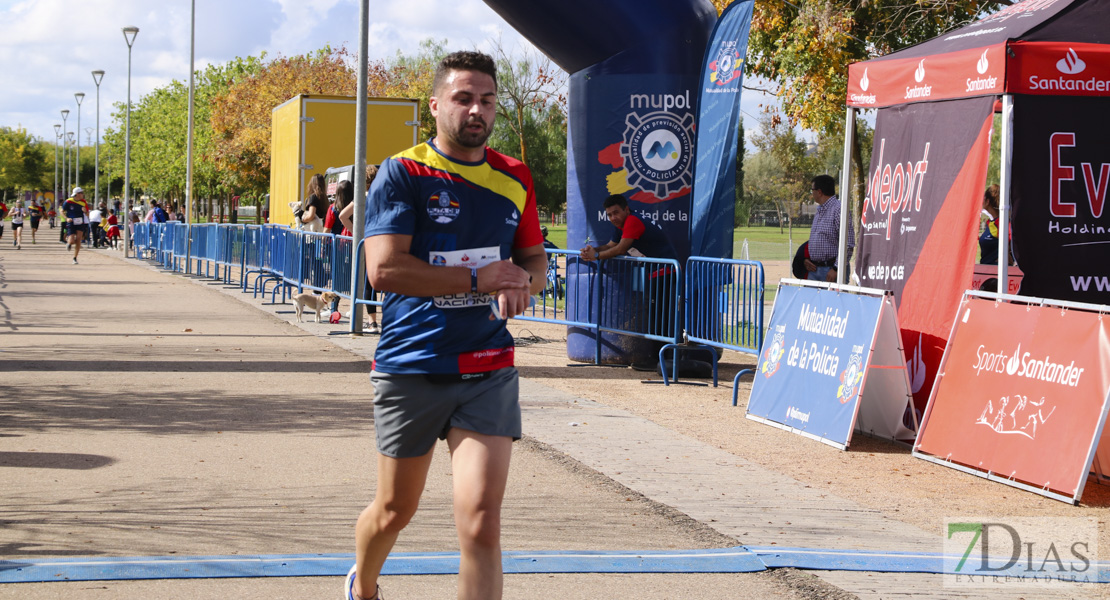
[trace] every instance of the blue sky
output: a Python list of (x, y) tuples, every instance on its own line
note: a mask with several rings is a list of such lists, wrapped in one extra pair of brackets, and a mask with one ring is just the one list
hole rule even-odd
[[(0, 126), (22, 126), (34, 135), (52, 140), (54, 123), (62, 123), (60, 110), (68, 108), (71, 112), (66, 124), (70, 132), (76, 128), (77, 110), (74, 92), (87, 94), (81, 108), (81, 129), (96, 126), (96, 89), (90, 71), (102, 68), (106, 73), (100, 88), (101, 127), (107, 127), (112, 103), (126, 101), (128, 54), (121, 27), (133, 25), (141, 28), (132, 51), (132, 101), (173, 80), (188, 80), (190, 0), (0, 0), (0, 122)], [(345, 45), (354, 53), (358, 39), (358, 3), (354, 0), (196, 0), (196, 68), (223, 63), (238, 56), (303, 54), (329, 44), (335, 47)], [(474, 48), (490, 50), (498, 36), (509, 53), (534, 52), (534, 48), (480, 0), (371, 0), (370, 59), (389, 58), (397, 53), (414, 54), (424, 39), (447, 40), (450, 49)], [(745, 92), (744, 110), (750, 115), (758, 114), (759, 95)], [(748, 129), (754, 128), (754, 118), (744, 117)]]

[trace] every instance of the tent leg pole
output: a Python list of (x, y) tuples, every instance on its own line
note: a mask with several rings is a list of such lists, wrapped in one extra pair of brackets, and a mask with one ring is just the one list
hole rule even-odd
[(1010, 193), (1012, 169), (1012, 157), (1013, 145), (1012, 141), (1013, 95), (1005, 94), (1002, 98), (1000, 179), (999, 236), (998, 285), (997, 291), (1004, 294), (1009, 293), (1008, 280), (1008, 267), (1010, 252)]
[(837, 283), (843, 284), (850, 281), (846, 274), (847, 260), (847, 225), (852, 213), (851, 204), (852, 174), (851, 170), (854, 127), (856, 112), (853, 107), (847, 107), (845, 122), (844, 159), (840, 185), (840, 199), (841, 205), (839, 231), (839, 245), (837, 257)]

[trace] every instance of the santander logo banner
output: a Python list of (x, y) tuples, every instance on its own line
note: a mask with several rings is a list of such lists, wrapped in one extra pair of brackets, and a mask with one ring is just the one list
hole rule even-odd
[(956, 322), (948, 342), (947, 366), (937, 379), (928, 417), (917, 438), (916, 450), (1026, 482), (1069, 497), (1079, 492), (1091, 466), (1088, 451), (1103, 433), (1100, 420), (1110, 384), (1110, 325), (1095, 311), (999, 302), (992, 299), (966, 297), (958, 308)]
[(1056, 95), (1104, 96), (1110, 95), (1110, 51), (1099, 44), (1080, 44), (1061, 42), (1018, 42), (1011, 45), (1015, 54), (1013, 83), (1007, 86), (1011, 92)]
[(961, 98), (1002, 92), (1005, 65), (1004, 46), (1000, 45), (983, 47), (932, 56), (872, 61), (851, 65), (849, 69), (848, 105), (861, 107), (881, 107), (913, 102)]

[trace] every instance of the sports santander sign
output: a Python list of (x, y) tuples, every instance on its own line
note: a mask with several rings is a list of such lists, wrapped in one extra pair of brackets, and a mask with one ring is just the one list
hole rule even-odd
[[(1110, 325), (1098, 313), (1050, 306), (1020, 305), (967, 296), (960, 307), (939, 378), (915, 445), (915, 453), (927, 454), (1051, 492), (1061, 499), (1078, 499), (1103, 430), (1110, 377)], [(1103, 443), (1098, 452), (1100, 464), (1110, 448)]]

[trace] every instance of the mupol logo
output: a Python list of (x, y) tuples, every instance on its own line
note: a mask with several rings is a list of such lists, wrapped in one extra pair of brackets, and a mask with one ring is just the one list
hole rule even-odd
[(1085, 70), (1086, 64), (1083, 60), (1079, 58), (1077, 53), (1070, 47), (1066, 55), (1056, 63), (1056, 68), (1061, 72), (1065, 74), (1077, 74)]
[[(632, 113), (626, 117), (626, 129), (619, 149), (628, 170), (627, 183), (631, 186), (653, 195), (661, 201), (691, 185), (692, 142), (694, 118), (691, 113), (677, 114), (666, 111), (657, 111), (644, 115)], [(664, 95), (671, 98), (683, 98), (684, 96)]]
[(645, 155), (647, 159), (659, 158), (665, 160), (674, 160), (678, 158), (678, 152), (672, 140), (668, 139), (665, 143), (661, 145), (659, 140), (655, 140)]

